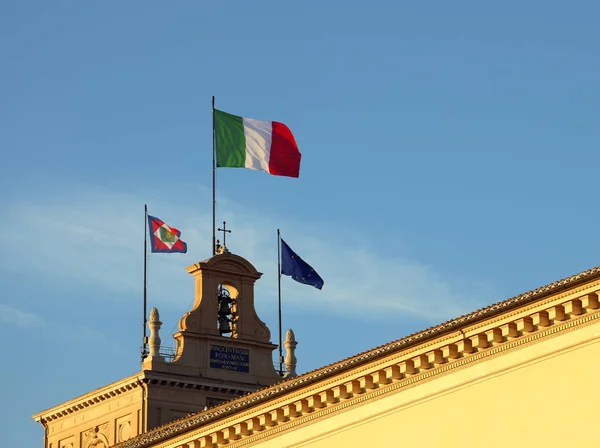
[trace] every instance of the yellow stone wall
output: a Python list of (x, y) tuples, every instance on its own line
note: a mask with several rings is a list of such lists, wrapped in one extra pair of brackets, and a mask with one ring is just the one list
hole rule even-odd
[[(87, 394), (66, 404), (48, 412), (42, 413), (46, 418), (50, 415), (54, 416), (48, 423), (48, 448), (103, 448), (98, 439), (106, 446), (112, 446), (141, 434), (145, 431), (168, 423), (174, 420), (202, 410), (208, 397), (225, 400), (231, 399), (231, 395), (220, 393), (159, 384), (146, 384), (143, 390), (134, 376)], [(127, 384), (130, 389), (124, 389), (123, 384)]]
[(413, 447), (502, 447), (510, 446), (600, 447), (600, 437), (595, 429), (595, 418), (600, 388), (600, 279), (595, 277), (587, 282), (580, 282), (567, 289), (563, 281), (551, 292), (521, 304), (513, 299), (441, 325), (442, 331), (428, 330), (246, 396), (170, 425), (168, 429), (142, 435), (135, 443), (125, 442), (123, 448), (211, 448), (230, 447), (291, 448), (408, 446)]
[(152, 429), (166, 424), (175, 420), (200, 411), (204, 408), (208, 397), (226, 400), (230, 400), (233, 396), (217, 393), (219, 392), (206, 392), (188, 388), (169, 386), (163, 386), (156, 384), (152, 384), (148, 386), (146, 405), (147, 412), (146, 419), (146, 429)]
[(93, 405), (81, 409), (68, 415), (59, 418), (48, 423), (48, 448), (85, 448), (89, 446), (103, 446), (100, 442), (110, 446), (135, 436), (142, 432), (140, 428), (141, 420), (141, 388), (135, 388)]
[(600, 321), (596, 319), (587, 325), (544, 336), (523, 346), (501, 351), (462, 368), (452, 370), (429, 381), (420, 381), (415, 385), (334, 413), (330, 416), (284, 431), (279, 435), (251, 445), (262, 448), (303, 447), (311, 448), (400, 446), (419, 447), (535, 447), (540, 446), (563, 447), (600, 447), (600, 437), (595, 425), (600, 393)]

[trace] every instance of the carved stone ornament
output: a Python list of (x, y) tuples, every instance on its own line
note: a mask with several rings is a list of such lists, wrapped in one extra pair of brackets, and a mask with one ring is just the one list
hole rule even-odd
[(119, 443), (127, 440), (131, 438), (133, 434), (131, 425), (129, 421), (125, 421), (119, 425), (117, 435), (117, 442)]
[(160, 319), (159, 313), (156, 307), (153, 307), (150, 313), (150, 321), (159, 321)]
[(86, 448), (108, 448), (109, 444), (108, 439), (106, 434), (108, 429), (108, 423), (101, 425), (97, 426), (89, 430), (84, 432), (83, 437), (83, 446)]

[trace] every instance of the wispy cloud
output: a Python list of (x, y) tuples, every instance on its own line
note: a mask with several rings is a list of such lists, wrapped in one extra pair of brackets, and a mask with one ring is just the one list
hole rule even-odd
[[(236, 231), (229, 239), (232, 251), (245, 257), (266, 274), (257, 284), (257, 293), (275, 305), (276, 295), (277, 250), (274, 240), (274, 231), (279, 225), (295, 238), (287, 242), (319, 272), (326, 282), (322, 292), (283, 277), (286, 304), (296, 307), (325, 307), (340, 314), (380, 315), (383, 309), (387, 315), (400, 313), (418, 316), (433, 322), (463, 313), (488, 301), (488, 297), (479, 296), (483, 289), (472, 294), (461, 290), (451, 280), (442, 278), (432, 265), (400, 256), (385, 256), (372, 247), (368, 237), (354, 234), (344, 238), (321, 239), (310, 233), (311, 223), (275, 222), (269, 217), (224, 199), (224, 210), (236, 210), (224, 216)], [(135, 195), (127, 195), (80, 185), (48, 198), (35, 197), (21, 198), (2, 211), (0, 230), (6, 235), (9, 231), (12, 238), (0, 240), (0, 248), (5, 255), (0, 262), (0, 268), (16, 271), (43, 272), (54, 276), (61, 281), (82, 283), (129, 295), (135, 300), (139, 300), (143, 261), (143, 199)], [(183, 268), (210, 256), (211, 216), (145, 192), (142, 196), (158, 198), (150, 206), (151, 212), (182, 231), (189, 248), (188, 254), (168, 255), (152, 255), (149, 260), (149, 292), (154, 303), (181, 308), (188, 304), (193, 295), (193, 283)], [(12, 313), (11, 320), (25, 323), (34, 317)], [(193, 194), (208, 195), (205, 190)]]
[[(50, 337), (78, 344), (86, 344), (92, 342), (98, 344), (102, 344), (109, 347), (118, 348), (118, 344), (113, 343), (109, 344), (107, 337), (103, 334), (88, 326), (72, 325), (64, 326), (59, 323), (48, 321), (38, 314), (16, 308), (8, 305), (0, 304), (0, 323), (9, 325), (13, 325), (21, 329), (28, 330), (35, 334), (45, 334), (45, 337)], [(75, 333), (77, 337), (72, 337)]]
[(42, 326), (45, 326), (45, 322), (40, 317), (35, 314), (17, 309), (9, 306), (0, 304), (0, 323), (14, 325), (20, 328), (29, 329)]

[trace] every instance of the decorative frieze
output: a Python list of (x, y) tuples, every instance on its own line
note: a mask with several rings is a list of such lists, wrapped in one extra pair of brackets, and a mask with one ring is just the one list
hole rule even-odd
[(504, 338), (502, 334), (502, 330), (500, 327), (496, 327), (489, 330), (485, 332), (485, 334), (487, 341), (488, 345), (491, 346), (499, 344), (503, 342), (504, 342)]
[(597, 309), (600, 307), (598, 294), (594, 292), (586, 295), (581, 298), (582, 308), (591, 310), (593, 309)]
[(532, 317), (528, 316), (514, 320), (516, 321), (512, 322), (515, 324), (517, 331), (517, 337), (521, 335), (535, 331), (535, 327), (534, 326)]
[(386, 371), (382, 369), (374, 373), (374, 381), (376, 384), (383, 385), (387, 384), (392, 381), (388, 379)]
[[(253, 432), (252, 431), (248, 429), (248, 425), (246, 422), (243, 422), (233, 425), (233, 429), (238, 436), (245, 436), (249, 435)], [(298, 414), (294, 415), (295, 416)]]
[(472, 339), (466, 339), (466, 338), (456, 342), (456, 345), (458, 349), (457, 358), (461, 356), (462, 355), (470, 354), (474, 352), (473, 344), (471, 340)]
[(564, 304), (564, 310), (567, 315), (576, 316), (581, 314), (585, 311), (582, 305), (582, 301), (578, 299), (574, 299)]
[(517, 322), (509, 322), (509, 323), (502, 325), (497, 329), (499, 329), (502, 340), (506, 340), (510, 338), (515, 338), (519, 336), (519, 333), (518, 326)]
[(353, 380), (344, 384), (346, 388), (347, 393), (347, 397), (351, 397), (351, 396), (363, 393), (363, 389), (360, 384), (361, 383), (357, 380)]
[(334, 403), (337, 401), (334, 395), (334, 393), (333, 389), (328, 389), (320, 393), (321, 401), (326, 405)]
[(446, 360), (441, 349), (436, 349), (428, 352), (426, 353), (429, 364), (431, 367), (435, 366), (440, 365), (446, 362)]
[(534, 327), (536, 327), (536, 329), (539, 329), (539, 327), (547, 327), (551, 325), (551, 323), (549, 315), (547, 311), (540, 311), (531, 315)]
[(420, 371), (428, 369), (431, 367), (427, 353), (424, 353), (412, 359), (414, 364), (415, 370)]
[(487, 336), (485, 333), (481, 333), (475, 335), (470, 338), (472, 343), (472, 347), (477, 350), (484, 349), (488, 347), (488, 341)]
[(287, 405), (282, 408), (283, 410), (283, 417), (287, 420), (294, 418), (300, 415), (302, 413), (298, 412), (295, 402), (294, 404)]
[(273, 417), (270, 412), (267, 412), (258, 417), (259, 423), (259, 427), (262, 429), (271, 426), (273, 426)]
[(395, 364), (388, 367), (384, 368), (384, 371), (388, 380), (388, 382), (397, 381), (401, 379), (402, 375), (400, 371), (400, 368), (398, 364)]
[(324, 407), (323, 406), (320, 395), (319, 394), (315, 394), (315, 395), (310, 396), (306, 399), (308, 407), (309, 410), (313, 411), (322, 407)]
[(417, 373), (415, 368), (414, 361), (410, 359), (400, 363), (399, 366), (400, 372), (402, 376), (403, 377), (407, 375), (412, 375), (416, 373)]
[(569, 316), (565, 313), (565, 309), (563, 305), (557, 305), (548, 309), (548, 316), (551, 321), (558, 321), (558, 322), (566, 320)]

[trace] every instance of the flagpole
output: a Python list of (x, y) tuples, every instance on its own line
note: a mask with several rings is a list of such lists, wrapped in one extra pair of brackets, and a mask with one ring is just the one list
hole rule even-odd
[(279, 335), (279, 372), (280, 376), (283, 376), (283, 365), (282, 342), (282, 322), (281, 299), (281, 257), (280, 250), (281, 244), (280, 231), (281, 230), (277, 229), (277, 233), (278, 245), (277, 243), (278, 251), (278, 313)]
[(142, 362), (146, 356), (147, 330), (147, 275), (147, 233), (148, 235), (147, 227), (148, 221), (147, 204), (145, 204), (144, 232), (144, 275), (143, 298), (143, 339), (141, 356)]
[(212, 99), (212, 165), (212, 198), (213, 202), (212, 207), (212, 216), (213, 220), (212, 227), (212, 256), (216, 255), (216, 172), (215, 149), (215, 98), (213, 94)]

